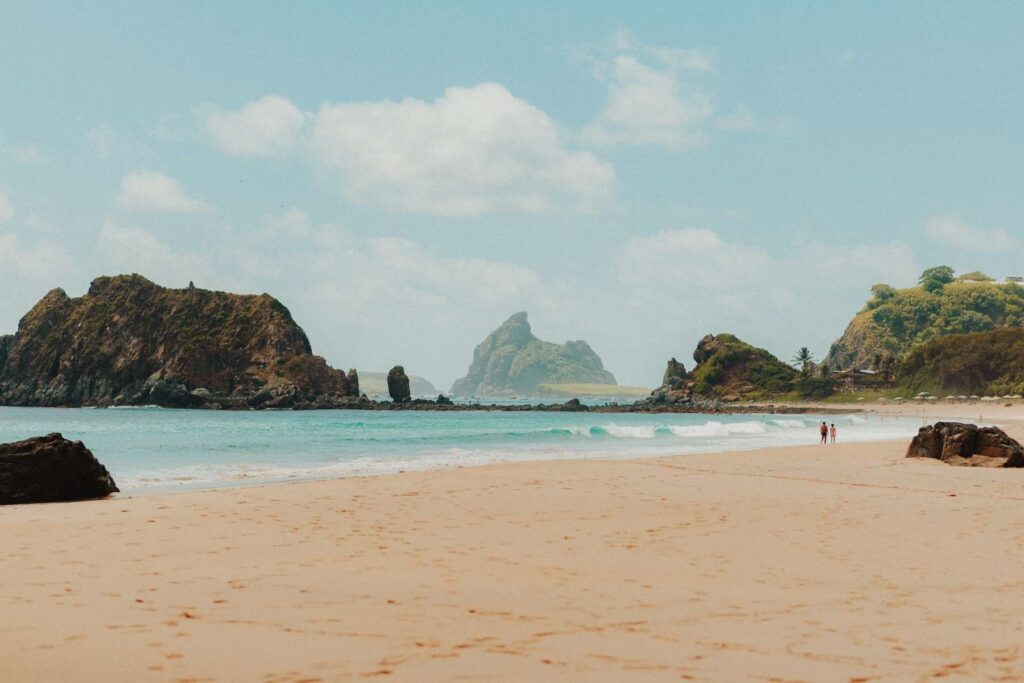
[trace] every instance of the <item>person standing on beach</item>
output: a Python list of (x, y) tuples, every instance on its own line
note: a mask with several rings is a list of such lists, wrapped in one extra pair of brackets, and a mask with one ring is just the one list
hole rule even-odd
[(830, 427), (830, 431), (831, 443), (835, 444), (836, 441), (837, 429), (833, 422)]
[(825, 421), (823, 421), (820, 428), (821, 444), (827, 444), (828, 434), (829, 432), (828, 427)]

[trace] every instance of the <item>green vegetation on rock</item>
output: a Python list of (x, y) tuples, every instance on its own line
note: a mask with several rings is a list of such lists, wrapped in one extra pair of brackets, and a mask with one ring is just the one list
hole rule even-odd
[(707, 335), (699, 343), (694, 353), (694, 360), (698, 363), (689, 375), (694, 393), (707, 396), (734, 396), (746, 398), (761, 398), (792, 391), (799, 374), (796, 370), (782, 362), (768, 351), (751, 345), (730, 334)]
[(1024, 394), (1024, 329), (1001, 329), (986, 332), (952, 335), (930, 340), (912, 349), (898, 369), (898, 383), (901, 389), (911, 394), (924, 391), (940, 396), (949, 394), (986, 395), (1003, 395)]
[(917, 287), (901, 289), (882, 284), (872, 287), (872, 296), (864, 308), (852, 320), (841, 338), (833, 344), (828, 357), (828, 364), (835, 368), (883, 369), (894, 366), (915, 348), (933, 339), (951, 335), (1020, 327), (1024, 324), (1024, 287), (1013, 283), (999, 284), (992, 282), (982, 273), (971, 273), (956, 279), (950, 267), (940, 266), (924, 271)]
[(533, 335), (525, 311), (513, 315), (493, 332), (475, 349), (473, 361), (466, 376), (455, 382), (451, 392), (457, 396), (499, 396), (508, 395), (537, 396), (540, 384), (563, 384), (580, 383), (614, 385), (615, 377), (604, 368), (601, 360), (585, 341), (568, 341), (562, 345), (539, 340)]

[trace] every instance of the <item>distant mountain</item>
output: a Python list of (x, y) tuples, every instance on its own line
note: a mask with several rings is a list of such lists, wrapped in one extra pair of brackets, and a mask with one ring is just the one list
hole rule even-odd
[(338, 403), (357, 391), (356, 381), (312, 354), (307, 335), (293, 320), (287, 308), (270, 295), (240, 295), (194, 288), (172, 289), (159, 286), (138, 274), (96, 278), (84, 296), (71, 299), (61, 288), (50, 291), (21, 320), (16, 334), (0, 337), (0, 405), (57, 406), (154, 404), (178, 407), (286, 407), (319, 402)]
[[(383, 372), (359, 372), (360, 391), (370, 397), (388, 397), (387, 373)], [(422, 396), (435, 396), (440, 393), (431, 382), (421, 377), (409, 375), (411, 393), (413, 397)]]
[(1014, 283), (996, 283), (979, 272), (953, 278), (952, 270), (941, 266), (925, 271), (918, 286), (900, 290), (881, 283), (872, 287), (872, 296), (863, 309), (855, 315), (842, 336), (831, 347), (827, 361), (834, 369), (893, 369), (912, 349), (932, 339), (944, 336), (1024, 326), (1024, 287)]
[(452, 393), (457, 396), (498, 396), (507, 395), (536, 396), (541, 393), (540, 384), (616, 384), (614, 376), (604, 368), (601, 360), (585, 341), (569, 341), (561, 345), (539, 340), (533, 335), (525, 311), (512, 316), (488, 336), (475, 350), (472, 363), (466, 376), (453, 384)]

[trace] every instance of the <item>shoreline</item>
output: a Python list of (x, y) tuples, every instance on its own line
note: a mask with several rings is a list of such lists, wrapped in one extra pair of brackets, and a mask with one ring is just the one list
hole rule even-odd
[(905, 444), (897, 441), (798, 447), (610, 461), (535, 461), (400, 474), (169, 493), (75, 503), (18, 506), (0, 510), (0, 534), (10, 542), (0, 594), (7, 626), (0, 626), (0, 677), (14, 680), (86, 677), (110, 680), (345, 680), (388, 676), (395, 680), (522, 679), (613, 680), (640, 676), (646, 680), (780, 678), (904, 680), (944, 674), (1022, 680), (1020, 581), (1017, 538), (1024, 472), (955, 467), (903, 458)]

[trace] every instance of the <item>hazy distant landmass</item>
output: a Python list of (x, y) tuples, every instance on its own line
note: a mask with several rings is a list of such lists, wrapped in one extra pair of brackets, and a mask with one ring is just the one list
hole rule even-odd
[(533, 335), (525, 311), (513, 315), (487, 337), (475, 350), (472, 363), (466, 376), (456, 381), (451, 392), (457, 396), (501, 396), (510, 395), (533, 396), (540, 395), (540, 384), (591, 384), (616, 385), (615, 377), (605, 369), (600, 358), (585, 341), (567, 341), (564, 345), (542, 341)]
[[(366, 372), (360, 371), (359, 376), (360, 391), (370, 397), (388, 397), (387, 372)], [(435, 396), (440, 393), (431, 382), (419, 376), (409, 375), (411, 395), (416, 396)]]
[(337, 402), (358, 392), (356, 378), (328, 366), (323, 358), (313, 355), (307, 336), (284, 305), (270, 295), (240, 295), (194, 288), (170, 289), (157, 285), (138, 274), (95, 278), (85, 296), (71, 299), (61, 288), (50, 291), (21, 320), (16, 334), (0, 337), (0, 404), (31, 406), (128, 405), (156, 404), (177, 407), (285, 407), (325, 400)]
[(982, 273), (971, 273), (955, 278), (952, 269), (943, 266), (929, 269), (923, 273), (917, 286), (900, 290), (881, 283), (872, 287), (872, 296), (863, 309), (852, 319), (843, 335), (832, 345), (827, 360), (833, 368), (894, 369), (909, 351), (929, 340), (953, 334), (981, 332), (1004, 328), (1016, 328), (1024, 325), (1024, 288), (1017, 282), (996, 282)]

